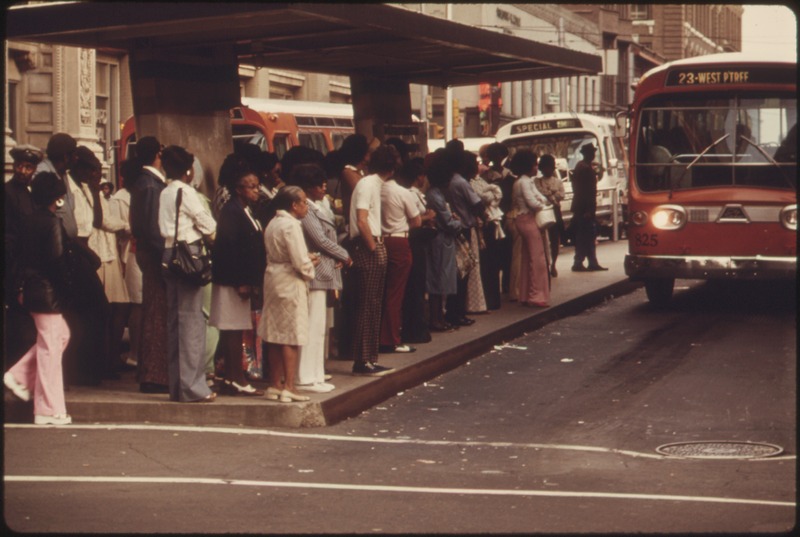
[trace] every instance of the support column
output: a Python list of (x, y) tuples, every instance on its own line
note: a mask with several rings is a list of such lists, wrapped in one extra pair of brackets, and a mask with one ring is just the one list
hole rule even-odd
[(78, 69), (65, 73), (65, 95), (73, 94), (73, 98), (66, 101), (68, 103), (72, 102), (77, 104), (70, 117), (65, 118), (69, 124), (75, 125), (69, 132), (73, 132), (78, 145), (83, 145), (91, 149), (101, 162), (108, 178), (108, 168), (107, 157), (99, 144), (96, 129), (96, 53), (95, 49), (79, 48), (68, 48), (64, 53), (73, 55)]
[(9, 91), (9, 79), (8, 72), (10, 61), (8, 41), (4, 40), (4, 56), (5, 60), (4, 73), (4, 86), (6, 90), (4, 96), (4, 108), (7, 112), (4, 115), (4, 146), (3, 150), (4, 160), (4, 182), (10, 179), (13, 174), (13, 160), (10, 155), (10, 150), (16, 145), (16, 141), (12, 137), (12, 132), (9, 125), (9, 99), (8, 95)]
[[(412, 118), (410, 87), (407, 82), (352, 76), (351, 81), (351, 90), (353, 103), (355, 130), (359, 133), (365, 135), (367, 139), (378, 138), (381, 142), (390, 137), (396, 136), (411, 144), (427, 143), (427, 134), (423, 123), (413, 123)], [(416, 147), (412, 152), (421, 151), (423, 147)]]
[(216, 188), (218, 171), (224, 159), (233, 149), (229, 109), (240, 104), (238, 60), (231, 46), (221, 45), (180, 50), (143, 49), (130, 51), (130, 68), (137, 137), (154, 136), (164, 145), (180, 145), (195, 155), (201, 164), (205, 178), (199, 189), (211, 198)]

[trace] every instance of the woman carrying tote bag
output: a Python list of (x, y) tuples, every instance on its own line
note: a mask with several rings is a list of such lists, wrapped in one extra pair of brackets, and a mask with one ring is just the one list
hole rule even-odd
[(549, 307), (550, 294), (548, 265), (543, 237), (544, 231), (540, 230), (536, 222), (536, 212), (548, 205), (546, 198), (536, 189), (533, 178), (537, 171), (537, 156), (529, 150), (520, 150), (514, 154), (509, 167), (514, 175), (519, 175), (517, 194), (513, 206), (517, 210), (516, 227), (522, 239), (522, 247), (518, 297), (521, 304), (530, 307)]

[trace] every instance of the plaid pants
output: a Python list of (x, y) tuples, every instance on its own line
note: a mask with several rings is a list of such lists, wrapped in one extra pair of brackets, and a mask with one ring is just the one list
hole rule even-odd
[(353, 268), (357, 285), (355, 289), (355, 312), (352, 328), (352, 346), (351, 355), (355, 364), (368, 362), (377, 363), (381, 325), (381, 315), (387, 265), (387, 255), (385, 247), (382, 243), (377, 244), (375, 252), (370, 252), (361, 239), (356, 239), (352, 252)]

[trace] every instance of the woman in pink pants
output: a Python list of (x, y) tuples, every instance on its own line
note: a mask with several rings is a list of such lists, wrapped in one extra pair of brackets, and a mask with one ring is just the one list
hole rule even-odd
[(19, 398), (28, 401), (33, 397), (35, 425), (65, 425), (72, 422), (66, 411), (62, 369), (62, 356), (71, 335), (61, 311), (71, 277), (77, 269), (91, 270), (91, 256), (86, 257), (86, 263), (69, 264), (65, 252), (71, 247), (80, 247), (70, 243), (61, 220), (55, 213), (66, 192), (64, 182), (55, 174), (44, 172), (35, 176), (30, 187), (35, 209), (22, 223), (22, 244), (18, 268), (15, 277), (20, 292), (19, 299), (22, 305), (32, 315), (37, 331), (37, 341), (4, 376), (4, 384)]
[(530, 307), (548, 307), (550, 298), (548, 262), (542, 233), (536, 223), (535, 214), (550, 203), (536, 189), (533, 178), (537, 172), (537, 156), (529, 150), (519, 150), (513, 155), (508, 168), (519, 177), (517, 186), (514, 190), (515, 196), (512, 202), (517, 214), (515, 224), (522, 241), (522, 250), (520, 263), (518, 297), (520, 304)]

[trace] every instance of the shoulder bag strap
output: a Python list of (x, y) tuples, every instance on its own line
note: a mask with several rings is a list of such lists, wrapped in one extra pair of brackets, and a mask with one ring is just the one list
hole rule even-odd
[(178, 241), (178, 226), (179, 220), (180, 208), (182, 201), (182, 189), (179, 188), (176, 199), (175, 233), (174, 240), (174, 245), (177, 245)]

